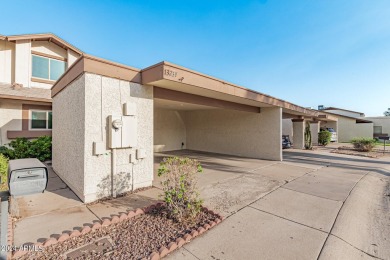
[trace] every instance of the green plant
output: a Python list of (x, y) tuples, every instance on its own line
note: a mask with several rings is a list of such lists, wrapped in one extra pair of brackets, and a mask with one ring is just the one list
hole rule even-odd
[(305, 149), (308, 149), (306, 150), (312, 149), (312, 139), (310, 127), (310, 124), (307, 120), (305, 129), (304, 133), (305, 145), (304, 144)]
[(332, 133), (326, 130), (325, 130), (318, 132), (318, 143), (324, 146), (328, 145), (330, 143), (331, 139)]
[(2, 154), (0, 154), (0, 171), (1, 181), (0, 190), (6, 190), (7, 188), (7, 184), (8, 166), (8, 158)]
[(41, 162), (46, 160), (51, 159), (52, 155), (51, 149), (52, 145), (52, 138), (49, 136), (43, 136), (31, 141), (25, 138), (17, 138), (8, 144), (9, 148), (4, 146), (0, 147), (0, 153), (10, 159), (34, 158), (38, 158)]
[(199, 197), (199, 193), (197, 190), (196, 174), (203, 171), (200, 164), (197, 160), (193, 159), (178, 157), (173, 157), (171, 158), (164, 158), (158, 170), (158, 176), (163, 176), (164, 178), (161, 182), (164, 193), (163, 197), (167, 207), (169, 217), (178, 222), (193, 222), (196, 218), (201, 209), (203, 201)]
[(376, 144), (376, 140), (372, 138), (355, 138), (351, 140), (351, 142), (356, 150), (363, 152), (370, 152), (374, 148)]

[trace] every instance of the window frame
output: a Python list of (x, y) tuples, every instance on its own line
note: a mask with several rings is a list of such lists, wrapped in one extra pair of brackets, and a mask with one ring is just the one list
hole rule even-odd
[[(31, 78), (34, 79), (45, 80), (53, 82), (57, 81), (58, 79), (55, 80), (50, 78), (51, 72), (51, 60), (62, 62), (63, 62), (65, 66), (64, 73), (60, 74), (63, 75), (67, 69), (68, 64), (66, 59), (64, 60), (60, 58), (50, 57), (34, 53), (31, 53)], [(36, 57), (48, 59), (48, 78), (44, 78), (35, 76), (33, 76), (33, 56), (37, 56)]]
[[(32, 131), (40, 131), (44, 130), (51, 131), (52, 129), (53, 128), (49, 128), (49, 113), (52, 113), (52, 110), (46, 110), (34, 109), (30, 109), (29, 112), (29, 130)], [(32, 124), (33, 120), (32, 115), (33, 112), (45, 112), (46, 116), (46, 128), (32, 128)], [(53, 125), (53, 122), (52, 123)]]

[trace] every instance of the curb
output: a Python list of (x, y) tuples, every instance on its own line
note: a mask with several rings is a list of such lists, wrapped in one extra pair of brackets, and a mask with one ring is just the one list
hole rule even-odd
[[(107, 218), (102, 221), (86, 224), (84, 226), (81, 230), (75, 229), (70, 232), (65, 232), (57, 238), (52, 237), (48, 238), (45, 242), (41, 243), (35, 243), (31, 245), (34, 247), (47, 247), (67, 240), (68, 239), (81, 236), (95, 230), (121, 222), (125, 220), (139, 216), (147, 213), (154, 209), (161, 207), (166, 203), (160, 202), (144, 208), (138, 208), (134, 210), (130, 211), (126, 213), (122, 213), (118, 216), (114, 216), (110, 218)], [(162, 258), (168, 254), (181, 247), (186, 243), (190, 242), (194, 238), (202, 234), (208, 230), (212, 228), (221, 222), (224, 218), (218, 214), (213, 211), (206, 208), (207, 207), (202, 207), (202, 210), (207, 212), (215, 216), (214, 220), (201, 226), (196, 229), (191, 230), (191, 232), (184, 235), (169, 243), (167, 247), (163, 246), (156, 252), (152, 252), (146, 259), (156, 260)], [(20, 250), (14, 252), (11, 258), (16, 259), (24, 255), (31, 251), (24, 251)], [(12, 234), (7, 236), (12, 243)], [(9, 255), (12, 255), (11, 251)]]

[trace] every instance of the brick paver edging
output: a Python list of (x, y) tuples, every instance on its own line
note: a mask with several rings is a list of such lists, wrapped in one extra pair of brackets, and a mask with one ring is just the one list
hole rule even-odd
[[(107, 218), (100, 222), (95, 222), (89, 225), (84, 225), (81, 231), (76, 229), (69, 233), (64, 233), (57, 238), (52, 237), (47, 239), (44, 243), (38, 243), (33, 244), (37, 247), (41, 246), (46, 247), (53, 245), (71, 238), (86, 234), (94, 230), (114, 224), (118, 223), (125, 220), (147, 213), (156, 208), (159, 208), (165, 204), (160, 202), (144, 208), (137, 208), (136, 210), (130, 211), (127, 214), (123, 213), (118, 216), (114, 216), (111, 218)], [(157, 260), (163, 257), (177, 249), (181, 247), (186, 243), (190, 242), (194, 238), (202, 234), (208, 230), (212, 228), (221, 222), (224, 218), (218, 214), (210, 210), (205, 207), (202, 207), (202, 210), (206, 211), (215, 216), (215, 219), (206, 224), (195, 229), (181, 237), (177, 238), (176, 240), (169, 243), (167, 247), (164, 246), (159, 249), (158, 252), (152, 252), (148, 257), (143, 259)], [(18, 258), (24, 255), (30, 251), (17, 251), (13, 253), (13, 258)]]

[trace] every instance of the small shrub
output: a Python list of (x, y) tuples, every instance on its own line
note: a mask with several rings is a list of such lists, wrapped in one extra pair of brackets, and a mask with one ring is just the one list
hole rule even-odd
[(351, 142), (356, 150), (363, 152), (370, 152), (374, 148), (376, 144), (376, 140), (372, 138), (355, 138), (351, 140)]
[(25, 138), (17, 138), (8, 144), (9, 148), (4, 146), (0, 147), (0, 153), (10, 159), (36, 158), (42, 161), (46, 160), (51, 159), (52, 155), (52, 150), (51, 152), (52, 144), (52, 138), (49, 136), (43, 136), (31, 141)]
[(318, 143), (321, 145), (325, 146), (329, 144), (331, 140), (332, 133), (326, 130), (322, 131), (321, 130), (318, 134)]
[(1, 180), (0, 189), (1, 191), (6, 190), (7, 190), (7, 184), (8, 166), (8, 158), (2, 154), (0, 154), (0, 172)]
[(158, 176), (163, 176), (164, 178), (161, 183), (163, 187), (164, 195), (164, 200), (167, 206), (169, 217), (178, 222), (193, 222), (196, 218), (201, 209), (203, 201), (199, 197), (199, 193), (197, 190), (196, 174), (203, 171), (200, 164), (197, 160), (179, 157), (174, 157), (172, 158), (165, 158), (160, 164), (158, 171)]

